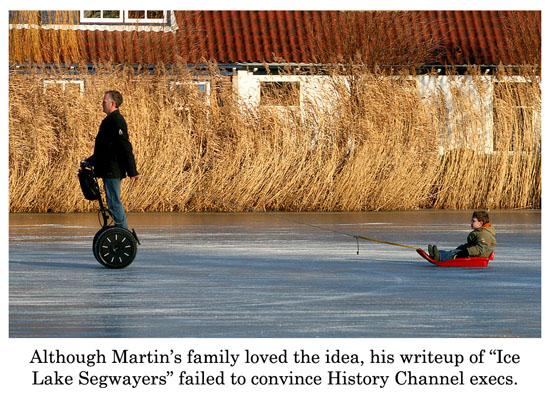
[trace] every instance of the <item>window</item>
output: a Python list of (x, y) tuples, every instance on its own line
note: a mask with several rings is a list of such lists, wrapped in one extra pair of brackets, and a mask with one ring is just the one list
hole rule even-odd
[(125, 11), (126, 16), (125, 21), (129, 23), (140, 23), (138, 22), (147, 23), (167, 23), (167, 18), (166, 11), (154, 10), (155, 11), (149, 10), (132, 10), (128, 11)]
[(293, 82), (283, 81), (260, 81), (260, 105), (271, 106), (300, 106), (300, 82), (292, 81)]
[(96, 22), (103, 23), (114, 22), (123, 23), (123, 12), (120, 10), (85, 10), (81, 12), (81, 22)]
[(168, 12), (161, 10), (85, 10), (80, 12), (80, 20), (84, 23), (154, 23), (163, 24), (168, 22)]
[(54, 90), (62, 92), (68, 94), (78, 94), (82, 96), (84, 92), (84, 80), (75, 80), (63, 79), (61, 80), (43, 80), (43, 92), (45, 93), (49, 90)]
[(188, 105), (194, 101), (199, 99), (203, 100), (207, 104), (209, 104), (210, 98), (210, 81), (196, 80), (192, 81), (187, 81), (183, 82), (179, 81), (170, 81), (170, 89), (174, 94), (175, 102), (179, 110), (188, 109)]

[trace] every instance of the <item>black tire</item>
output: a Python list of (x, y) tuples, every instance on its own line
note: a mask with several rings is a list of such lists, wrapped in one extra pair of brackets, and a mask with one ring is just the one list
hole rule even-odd
[(94, 237), (92, 247), (93, 253), (96, 260), (101, 263), (101, 261), (98, 256), (97, 254), (96, 247), (96, 243), (98, 238), (107, 228), (111, 228), (113, 226), (107, 226), (105, 227), (104, 227), (97, 232)]
[(104, 266), (110, 268), (118, 269), (126, 267), (132, 263), (135, 258), (137, 251), (137, 243), (132, 233), (126, 229), (118, 227), (106, 227), (97, 232), (94, 238), (93, 250), (94, 255), (98, 262)]

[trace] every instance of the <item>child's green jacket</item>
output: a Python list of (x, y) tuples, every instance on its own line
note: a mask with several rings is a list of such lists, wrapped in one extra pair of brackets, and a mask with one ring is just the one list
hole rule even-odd
[(495, 238), (496, 232), (494, 227), (490, 223), (486, 223), (481, 228), (475, 229), (468, 235), (466, 244), (460, 245), (457, 249), (469, 252), (467, 256), (480, 257), (489, 257), (493, 251), (497, 243)]

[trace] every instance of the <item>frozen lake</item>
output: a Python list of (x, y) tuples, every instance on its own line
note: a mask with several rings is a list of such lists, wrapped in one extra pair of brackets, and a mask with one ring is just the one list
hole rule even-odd
[(365, 236), (427, 249), (427, 244), (434, 243), (441, 248), (453, 248), (464, 242), (469, 231), (470, 211), (419, 211), (386, 213), (296, 213), (277, 214), (289, 220), (257, 213), (229, 214), (128, 214), (129, 226), (135, 228), (141, 241), (135, 261), (128, 268), (117, 270), (104, 268), (94, 259), (91, 240), (99, 227), (97, 214), (9, 214), (9, 337), (260, 337), (280, 338), (349, 337), (541, 337), (541, 211), (494, 211), (489, 214), (497, 230), (498, 244), (494, 260), (485, 268), (439, 268), (425, 261), (412, 249), (361, 241), (359, 256), (355, 239), (342, 233)]

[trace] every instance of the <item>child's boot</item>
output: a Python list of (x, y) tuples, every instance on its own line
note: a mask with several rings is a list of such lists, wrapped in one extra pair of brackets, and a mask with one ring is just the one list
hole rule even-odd
[(438, 249), (436, 245), (435, 244), (432, 248), (433, 252), (433, 256), (432, 257), (435, 261), (439, 261), (440, 259), (440, 254)]

